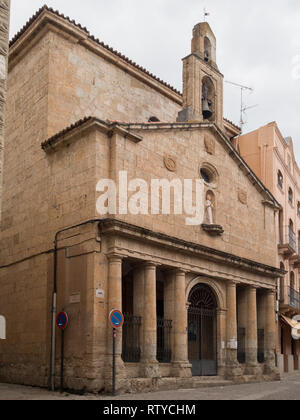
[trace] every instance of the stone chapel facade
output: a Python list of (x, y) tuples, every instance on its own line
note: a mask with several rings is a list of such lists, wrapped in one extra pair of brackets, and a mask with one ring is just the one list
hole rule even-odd
[[(7, 117), (0, 251), (0, 308), (7, 321), (7, 340), (0, 343), (0, 381), (45, 386), (52, 382), (59, 384), (60, 334), (53, 327), (53, 296), (57, 312), (68, 311), (70, 322), (65, 334), (65, 386), (71, 389), (95, 391), (112, 389), (112, 330), (108, 321), (109, 312), (115, 308), (125, 313), (125, 324), (117, 336), (117, 389), (124, 391), (192, 386), (203, 376), (214, 376), (239, 382), (260, 378), (278, 378), (275, 362), (275, 297), (277, 281), (285, 273), (276, 267), (276, 245), (275, 218), (280, 205), (236, 151), (230, 139), (240, 133), (238, 128), (223, 118), (223, 78), (216, 63), (216, 39), (207, 22), (194, 27), (191, 53), (183, 61), (183, 95), (90, 35), (86, 29), (44, 6), (11, 42), (9, 67)], [(117, 214), (100, 217), (96, 209), (98, 194), (95, 187), (100, 179), (118, 180), (119, 171), (127, 171), (129, 178), (178, 180), (203, 178), (208, 211), (204, 223), (198, 226), (186, 226), (184, 215)]]

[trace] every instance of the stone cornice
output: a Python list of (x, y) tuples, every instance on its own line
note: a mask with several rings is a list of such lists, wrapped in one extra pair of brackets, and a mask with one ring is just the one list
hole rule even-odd
[(90, 130), (95, 129), (106, 134), (110, 137), (116, 133), (118, 133), (124, 137), (136, 143), (140, 142), (142, 138), (134, 133), (128, 131), (122, 127), (115, 123), (110, 123), (99, 119), (94, 117), (88, 117), (79, 121), (62, 131), (58, 133), (41, 144), (42, 149), (47, 153), (51, 153), (55, 152), (60, 148), (65, 146), (69, 144), (77, 139), (79, 135), (84, 135)]
[(101, 225), (101, 233), (105, 235), (119, 235), (127, 237), (134, 237), (135, 239), (153, 243), (160, 247), (177, 249), (177, 251), (198, 256), (204, 259), (209, 260), (238, 268), (246, 271), (250, 271), (260, 275), (276, 278), (285, 276), (285, 272), (275, 267), (269, 266), (244, 258), (202, 245), (190, 242), (158, 232), (153, 231), (115, 219), (113, 219), (104, 221)]

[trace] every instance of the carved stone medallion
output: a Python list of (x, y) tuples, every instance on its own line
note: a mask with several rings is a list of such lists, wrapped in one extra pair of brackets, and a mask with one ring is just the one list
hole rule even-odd
[(238, 198), (241, 204), (246, 205), (248, 204), (247, 192), (240, 189), (238, 191)]
[(167, 170), (169, 170), (171, 172), (176, 172), (177, 166), (177, 164), (175, 158), (169, 155), (165, 155), (164, 158), (164, 164)]
[(207, 135), (204, 139), (205, 148), (207, 153), (211, 155), (215, 155), (215, 142), (211, 137), (207, 137)]

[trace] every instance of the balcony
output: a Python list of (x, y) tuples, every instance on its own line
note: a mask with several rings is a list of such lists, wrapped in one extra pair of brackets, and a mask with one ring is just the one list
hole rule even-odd
[(298, 252), (296, 241), (296, 237), (294, 233), (293, 232), (289, 232), (288, 236), (287, 234), (283, 239), (282, 238), (279, 245), (278, 246), (279, 254), (286, 256), (284, 257), (289, 257), (293, 256), (296, 252)]
[(298, 239), (298, 245), (295, 254), (290, 256), (289, 258), (290, 264), (293, 264), (295, 270), (300, 268), (300, 242)]
[(290, 287), (287, 286), (280, 289), (280, 306), (281, 310), (288, 314), (288, 311), (291, 315), (300, 313), (300, 293), (294, 289)]

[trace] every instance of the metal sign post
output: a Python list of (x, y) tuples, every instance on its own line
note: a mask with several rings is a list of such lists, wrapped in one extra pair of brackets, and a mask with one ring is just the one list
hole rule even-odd
[(114, 397), (116, 394), (116, 344), (117, 332), (116, 328), (113, 328), (113, 366), (112, 383), (112, 393)]
[(109, 320), (113, 328), (113, 348), (112, 379), (112, 393), (114, 397), (116, 394), (116, 349), (117, 329), (118, 329), (122, 327), (124, 323), (124, 317), (122, 313), (118, 310), (112, 310), (109, 316)]
[(64, 334), (68, 324), (68, 317), (67, 313), (63, 312), (62, 312), (58, 314), (56, 322), (57, 327), (61, 330), (61, 359), (60, 380), (60, 392), (63, 393), (64, 391)]

